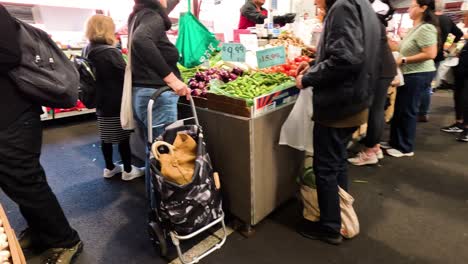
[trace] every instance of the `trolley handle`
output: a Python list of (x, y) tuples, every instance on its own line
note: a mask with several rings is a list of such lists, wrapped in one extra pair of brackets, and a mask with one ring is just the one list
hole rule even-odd
[[(161, 95), (162, 94), (169, 91), (172, 91), (172, 88), (166, 86), (164, 87), (156, 90), (151, 97), (149, 102), (148, 105), (148, 118), (147, 122), (148, 130), (148, 142), (151, 143), (153, 139), (153, 136), (152, 111), (154, 103)], [(195, 104), (192, 97), (190, 95), (189, 99), (194, 119), (197, 126), (201, 126), (199, 124), (198, 116), (196, 110)]]

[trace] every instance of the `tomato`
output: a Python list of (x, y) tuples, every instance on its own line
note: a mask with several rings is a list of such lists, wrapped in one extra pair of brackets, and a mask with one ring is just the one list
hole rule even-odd
[(296, 77), (296, 70), (290, 70), (288, 73), (289, 76)]
[(289, 71), (290, 69), (290, 65), (289, 64), (285, 64), (281, 66), (285, 69), (283, 70)]
[(297, 70), (298, 66), (299, 65), (293, 64), (290, 66), (290, 70), (295, 70), (293, 71)]
[(293, 60), (297, 63), (298, 63), (302, 62), (302, 58), (301, 57), (297, 57)]

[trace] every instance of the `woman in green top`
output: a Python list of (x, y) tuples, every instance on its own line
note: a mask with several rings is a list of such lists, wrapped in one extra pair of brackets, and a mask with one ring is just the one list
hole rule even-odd
[(437, 27), (438, 21), (434, 13), (435, 7), (435, 0), (413, 0), (408, 12), (411, 18), (414, 22), (413, 27), (402, 41), (400, 45), (400, 52), (401, 56), (397, 62), (401, 69), (404, 75), (405, 85), (398, 89), (395, 105), (395, 111), (391, 126), (390, 142), (382, 147), (387, 148), (387, 153), (392, 156), (397, 157), (414, 156), (414, 146), (418, 109), (421, 98), (422, 91), (429, 86), (436, 68), (433, 59), (437, 56), (438, 33)]

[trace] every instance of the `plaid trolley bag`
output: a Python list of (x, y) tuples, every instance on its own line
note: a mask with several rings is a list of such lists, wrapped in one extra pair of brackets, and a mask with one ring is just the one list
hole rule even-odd
[[(157, 90), (150, 99), (148, 106), (148, 155), (150, 171), (150, 180), (146, 180), (148, 193), (150, 197), (150, 210), (149, 229), (151, 239), (158, 248), (161, 255), (166, 257), (168, 252), (167, 238), (170, 237), (177, 250), (178, 255), (182, 263), (187, 264), (195, 263), (223, 246), (227, 239), (227, 235), (220, 191), (216, 188), (211, 161), (205, 145), (202, 128), (199, 124), (195, 106), (191, 97), (190, 102), (194, 117), (184, 120), (179, 120), (167, 126), (164, 132), (153, 141), (152, 110), (155, 101), (163, 92), (172, 91), (168, 86)], [(172, 144), (179, 133), (183, 133), (192, 137), (197, 143), (197, 151), (194, 172), (192, 181), (184, 185), (179, 185), (168, 180), (161, 174), (161, 166), (152, 153), (151, 149), (154, 141), (162, 141)], [(201, 255), (194, 258), (190, 261), (186, 260), (180, 246), (180, 241), (188, 240), (206, 231), (215, 225), (221, 225), (224, 233), (219, 243)], [(195, 121), (195, 125), (185, 124), (192, 119)]]

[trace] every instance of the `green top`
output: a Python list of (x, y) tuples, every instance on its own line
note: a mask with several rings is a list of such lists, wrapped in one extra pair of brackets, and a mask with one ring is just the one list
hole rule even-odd
[[(424, 23), (410, 30), (406, 36), (402, 41), (400, 48), (400, 52), (402, 57), (408, 57), (416, 55), (422, 52), (422, 49), (433, 45), (437, 44), (437, 40), (438, 34), (436, 27), (431, 24)], [(426, 60), (426, 61), (415, 63), (411, 63), (401, 66), (402, 74), (409, 74), (416, 73), (431, 72), (436, 71), (435, 64), (433, 60)]]

